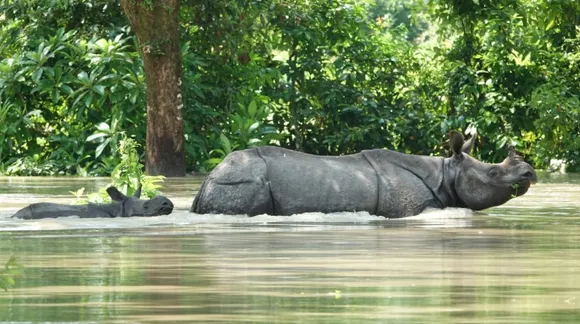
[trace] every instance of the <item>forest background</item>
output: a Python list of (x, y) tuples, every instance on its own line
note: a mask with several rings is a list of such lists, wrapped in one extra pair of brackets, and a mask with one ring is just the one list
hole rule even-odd
[[(315, 154), (347, 154), (370, 148), (385, 148), (413, 154), (444, 155), (446, 133), (453, 128), (471, 134), (476, 128), (480, 135), (476, 155), (487, 162), (500, 162), (506, 155), (507, 145), (515, 145), (536, 168), (546, 167), (551, 159), (565, 159), (569, 171), (580, 169), (580, 51), (580, 2), (569, 0), (237, 0), (182, 0), (180, 14), (181, 51), (183, 60), (183, 113), (185, 162), (189, 171), (209, 171), (231, 151), (261, 145), (277, 145)], [(145, 144), (146, 128), (146, 93), (140, 49), (117, 0), (0, 0), (0, 173), (8, 175), (109, 175), (122, 159), (118, 144), (125, 136)]]

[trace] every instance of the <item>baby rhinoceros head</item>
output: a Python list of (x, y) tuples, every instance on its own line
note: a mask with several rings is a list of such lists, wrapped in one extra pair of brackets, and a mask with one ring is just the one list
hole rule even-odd
[(123, 217), (138, 216), (152, 216), (167, 215), (171, 213), (174, 207), (173, 202), (166, 197), (159, 195), (147, 200), (140, 199), (141, 191), (141, 184), (135, 193), (132, 197), (129, 197), (120, 192), (116, 187), (111, 187), (107, 188), (107, 192), (113, 201), (118, 202), (120, 208), (117, 216)]

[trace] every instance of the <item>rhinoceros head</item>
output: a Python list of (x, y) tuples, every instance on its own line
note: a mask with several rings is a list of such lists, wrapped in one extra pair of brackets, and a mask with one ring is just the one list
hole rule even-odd
[(474, 137), (469, 142), (464, 144), (464, 138), (460, 133), (453, 131), (450, 134), (450, 143), (453, 153), (449, 166), (455, 171), (454, 187), (459, 200), (467, 207), (474, 210), (479, 210), (503, 204), (512, 198), (526, 193), (532, 183), (536, 183), (536, 174), (533, 168), (510, 146), (507, 159), (498, 164), (490, 164), (481, 162), (467, 155), (470, 149), (466, 146), (472, 146)]
[(120, 192), (116, 187), (111, 187), (107, 188), (107, 192), (113, 201), (118, 202), (120, 206), (119, 216), (123, 217), (138, 216), (153, 216), (166, 215), (171, 213), (174, 207), (172, 202), (164, 196), (159, 195), (147, 200), (139, 199), (141, 194), (141, 184), (135, 193), (132, 197), (129, 197)]

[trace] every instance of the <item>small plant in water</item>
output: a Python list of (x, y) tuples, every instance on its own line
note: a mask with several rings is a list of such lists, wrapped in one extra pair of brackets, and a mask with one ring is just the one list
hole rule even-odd
[(157, 190), (162, 186), (157, 183), (164, 181), (164, 176), (147, 176), (144, 172), (144, 166), (139, 160), (139, 156), (137, 151), (138, 145), (135, 140), (124, 136), (120, 141), (118, 150), (121, 160), (118, 166), (111, 172), (111, 183), (105, 187), (100, 188), (98, 192), (89, 194), (83, 199), (84, 187), (75, 192), (70, 192), (77, 197), (76, 203), (80, 204), (84, 204), (88, 202), (95, 203), (102, 203), (111, 202), (105, 188), (111, 186), (115, 186), (123, 193), (129, 196), (134, 194), (141, 183), (142, 187), (142, 197), (147, 198), (151, 198), (161, 193)]
[(19, 263), (14, 255), (11, 255), (8, 261), (4, 267), (4, 269), (0, 270), (0, 289), (4, 289), (6, 292), (10, 288), (15, 287), (15, 277), (23, 277), (23, 266)]

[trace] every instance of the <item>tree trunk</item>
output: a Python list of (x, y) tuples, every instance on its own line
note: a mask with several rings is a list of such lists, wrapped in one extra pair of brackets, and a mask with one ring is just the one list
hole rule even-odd
[(179, 38), (179, 18), (180, 0), (121, 0), (121, 6), (128, 17), (132, 29), (136, 35), (144, 63), (147, 91), (147, 125), (146, 148), (146, 171), (148, 175), (185, 176), (185, 163), (183, 143), (183, 123), (181, 110), (183, 106), (181, 90), (182, 78), (182, 65)]

